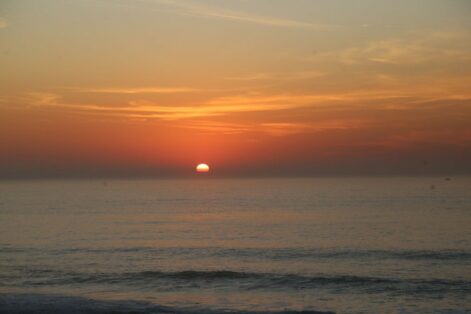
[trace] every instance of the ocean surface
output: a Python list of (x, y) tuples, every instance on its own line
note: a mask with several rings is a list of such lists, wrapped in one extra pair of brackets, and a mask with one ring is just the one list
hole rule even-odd
[(419, 178), (376, 178), (246, 179), (130, 180), (0, 181), (0, 313), (332, 313), (471, 313), (471, 177), (425, 177)]

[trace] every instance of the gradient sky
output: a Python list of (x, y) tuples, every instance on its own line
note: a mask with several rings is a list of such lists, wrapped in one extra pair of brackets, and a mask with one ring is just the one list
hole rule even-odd
[(0, 8), (0, 177), (111, 176), (167, 176), (192, 174), (197, 163), (208, 162), (214, 175), (440, 174), (471, 174), (471, 2), (467, 0), (199, 0), (1, 0)]

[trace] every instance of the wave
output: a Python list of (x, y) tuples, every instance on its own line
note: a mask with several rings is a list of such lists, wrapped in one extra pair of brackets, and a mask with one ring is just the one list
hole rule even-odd
[(75, 248), (55, 249), (33, 248), (0, 247), (0, 253), (22, 253), (27, 254), (33, 252), (40, 252), (44, 254), (58, 255), (87, 253), (88, 254), (107, 254), (136, 253), (162, 255), (166, 255), (170, 257), (180, 256), (203, 257), (240, 258), (247, 258), (277, 260), (306, 259), (349, 259), (384, 260), (388, 259), (401, 260), (436, 261), (467, 262), (471, 262), (471, 252), (462, 250), (387, 250), (317, 249), (295, 248), (239, 248), (235, 249), (217, 248), (163, 248), (141, 247), (117, 248)]
[(157, 305), (147, 302), (134, 300), (114, 301), (110, 301), (96, 300), (82, 297), (58, 295), (32, 294), (0, 294), (0, 313), (5, 314), (13, 314), (18, 313), (27, 314), (46, 313), (51, 314), (74, 313), (105, 314), (111, 313), (130, 314), (150, 313), (159, 314), (213, 314), (221, 313), (230, 314), (333, 314), (333, 312), (325, 312), (309, 310), (301, 311), (283, 311), (275, 312), (271, 311), (267, 312), (240, 311), (225, 309), (201, 308), (181, 308)]
[(42, 269), (44, 270), (30, 270), (28, 277), (21, 282), (21, 286), (43, 286), (89, 284), (120, 285), (141, 287), (167, 291), (178, 289), (196, 289), (222, 287), (243, 290), (303, 290), (322, 289), (363, 291), (369, 293), (378, 293), (389, 292), (422, 294), (449, 293), (462, 294), (471, 292), (471, 281), (463, 280), (423, 279), (410, 279), (339, 275), (333, 276), (323, 275), (309, 276), (293, 274), (258, 273), (231, 271), (227, 270), (211, 271), (200, 271), (190, 270), (174, 272), (149, 271), (117, 273), (84, 273), (62, 272)]
[(463, 261), (471, 261), (471, 252), (456, 250), (442, 250), (438, 251), (426, 250), (346, 250), (314, 249), (290, 248), (288, 249), (224, 249), (216, 251), (214, 255), (226, 256), (224, 255), (249, 257), (254, 256), (275, 260), (296, 259), (347, 259), (368, 259), (381, 260), (385, 259), (406, 260), (437, 260), (444, 261), (448, 260)]

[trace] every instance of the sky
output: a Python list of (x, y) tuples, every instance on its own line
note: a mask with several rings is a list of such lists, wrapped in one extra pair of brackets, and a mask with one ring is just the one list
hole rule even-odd
[(95, 0), (0, 0), (0, 178), (93, 177), (158, 177), (193, 176), (196, 164), (209, 163), (212, 176), (267, 176), (471, 174), (471, 1), (465, 0)]

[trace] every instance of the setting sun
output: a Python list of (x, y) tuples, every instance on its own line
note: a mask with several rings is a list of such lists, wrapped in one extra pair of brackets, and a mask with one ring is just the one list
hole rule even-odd
[(196, 168), (196, 171), (199, 173), (205, 173), (209, 172), (209, 166), (207, 164), (201, 163), (203, 164), (198, 164)]

